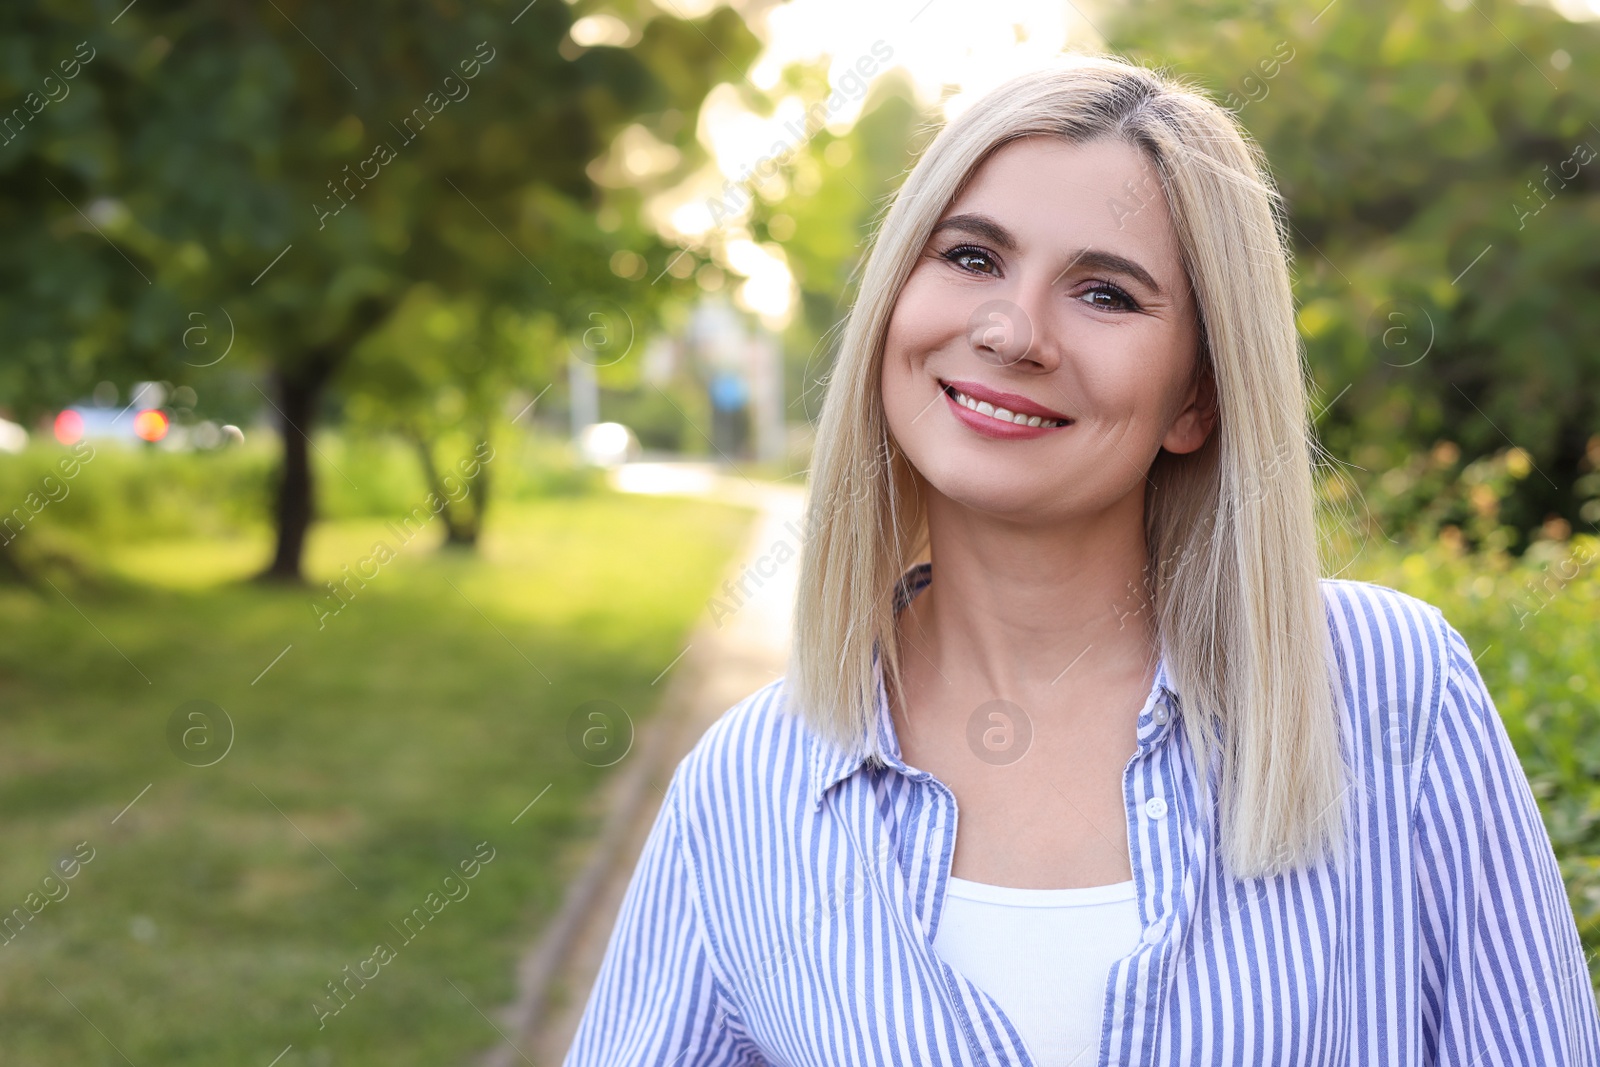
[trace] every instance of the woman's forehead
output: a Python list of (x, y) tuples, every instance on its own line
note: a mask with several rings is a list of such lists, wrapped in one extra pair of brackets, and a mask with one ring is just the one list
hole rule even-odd
[(962, 218), (987, 220), (1000, 230), (985, 236), (1010, 238), (995, 243), (1011, 245), (1010, 251), (1050, 254), (1093, 247), (1140, 260), (1158, 275), (1182, 270), (1178, 244), (1157, 168), (1145, 152), (1127, 141), (1105, 138), (1076, 143), (1057, 137), (1028, 137), (1004, 145), (987, 158), (942, 215), (938, 230), (948, 229)]

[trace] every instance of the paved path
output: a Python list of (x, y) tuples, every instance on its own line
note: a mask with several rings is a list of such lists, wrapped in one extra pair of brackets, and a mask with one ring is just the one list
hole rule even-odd
[[(603, 790), (600, 803), (609, 816), (598, 840), (589, 845), (563, 906), (519, 964), (519, 999), (502, 1012), (502, 1031), (508, 1038), (481, 1059), (482, 1067), (509, 1067), (530, 1062), (537, 1067), (558, 1066), (566, 1054), (600, 965), (629, 880), (674, 768), (706, 728), (733, 704), (784, 673), (798, 570), (803, 490), (749, 481), (704, 464), (630, 464), (613, 473), (613, 485), (624, 491), (688, 495), (755, 508), (758, 512), (746, 541), (726, 575), (730, 589), (744, 585), (750, 596), (716, 593), (732, 613), (714, 616), (708, 605), (689, 640), (688, 650), (667, 675), (661, 706), (636, 737), (635, 748)], [(794, 557), (776, 566), (774, 553)]]

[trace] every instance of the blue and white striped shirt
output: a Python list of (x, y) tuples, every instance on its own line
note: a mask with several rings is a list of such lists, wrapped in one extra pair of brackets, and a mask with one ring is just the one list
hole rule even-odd
[[(1346, 793), (1353, 844), (1341, 862), (1243, 881), (1224, 872), (1216, 846), (1214, 810), (1205, 810), (1164, 658), (1137, 721), (1137, 748), (1123, 775), (1127, 828), (1143, 938), (1108, 973), (1099, 1049), (1087, 1049), (1073, 1067), (1124, 1065), (1587, 1067), (1600, 1066), (1600, 1015), (1570, 905), (1534, 797), (1464, 639), (1435, 607), (1383, 586), (1331, 579), (1321, 583), (1343, 692), (1338, 700), (1354, 787)], [(937, 778), (902, 763), (879, 674), (879, 731), (888, 766), (848, 758), (788, 709), (781, 679), (726, 712), (678, 767), (629, 888), (566, 1066), (1034, 1064), (1022, 1039), (996, 1003), (933, 951), (958, 827), (954, 796)], [(902, 595), (914, 595), (930, 578), (925, 565), (909, 574)]]

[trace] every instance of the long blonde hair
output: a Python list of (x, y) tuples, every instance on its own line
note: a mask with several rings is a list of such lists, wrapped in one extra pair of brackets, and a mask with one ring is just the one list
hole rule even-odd
[(795, 706), (817, 732), (848, 750), (877, 760), (875, 649), (887, 684), (897, 688), (901, 671), (891, 590), (926, 545), (926, 519), (915, 493), (915, 476), (887, 430), (880, 381), (885, 333), (899, 293), (933, 227), (977, 169), (999, 147), (1022, 137), (1047, 136), (1077, 143), (1109, 138), (1133, 144), (1152, 162), (1160, 178), (1198, 308), (1202, 367), (1215, 389), (1219, 420), (1204, 447), (1188, 455), (1161, 452), (1150, 469), (1145, 504), (1150, 593), (1186, 729), (1200, 761), (1199, 776), (1210, 798), (1208, 771), (1218, 771), (1221, 851), (1236, 878), (1270, 875), (1342, 854), (1346, 842), (1341, 800), (1347, 787), (1319, 570), (1306, 376), (1296, 328), (1280, 199), (1259, 149), (1225, 109), (1167, 75), (1108, 56), (1072, 56), (1049, 68), (1020, 76), (991, 91), (943, 129), (917, 162), (877, 228), (828, 386), (813, 458), (789, 684)]

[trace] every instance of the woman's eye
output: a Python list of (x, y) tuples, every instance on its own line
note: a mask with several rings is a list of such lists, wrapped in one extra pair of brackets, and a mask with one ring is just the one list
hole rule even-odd
[(1086, 291), (1082, 297), (1093, 306), (1107, 310), (1118, 311), (1128, 311), (1137, 310), (1137, 305), (1130, 296), (1117, 287), (1102, 283)]
[(989, 253), (971, 246), (959, 246), (943, 253), (943, 257), (966, 270), (977, 273), (997, 273), (997, 266)]

